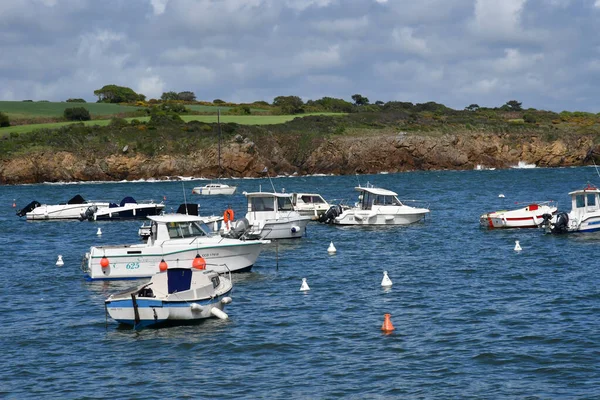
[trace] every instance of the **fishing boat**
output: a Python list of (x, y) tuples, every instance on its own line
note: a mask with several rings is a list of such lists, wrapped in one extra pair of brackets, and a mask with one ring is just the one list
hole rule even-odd
[(246, 241), (234, 238), (226, 238), (214, 233), (204, 223), (204, 219), (198, 216), (178, 214), (166, 214), (147, 217), (151, 220), (150, 235), (145, 243), (140, 243), (121, 245), (92, 246), (82, 261), (82, 268), (88, 280), (134, 279), (151, 277), (159, 271), (159, 265), (162, 259), (174, 267), (190, 267), (196, 255), (200, 255), (219, 272), (242, 272), (249, 271), (257, 260), (263, 245), (270, 242), (262, 240)]
[(407, 225), (423, 220), (430, 210), (426, 208), (408, 206), (398, 199), (397, 193), (386, 189), (369, 186), (364, 187), (360, 186), (354, 188), (360, 193), (358, 200), (353, 207), (343, 207), (339, 205), (332, 206), (319, 221), (341, 225)]
[(300, 215), (294, 208), (291, 200), (292, 195), (288, 193), (268, 192), (254, 192), (248, 193), (244, 193), (247, 199), (248, 208), (244, 219), (237, 221), (233, 231), (238, 231), (240, 224), (248, 224), (247, 228), (244, 232), (244, 237), (250, 238), (273, 239), (280, 239), (299, 238), (303, 236), (306, 230), (306, 226), (311, 219), (310, 217)]
[(165, 206), (163, 203), (156, 203), (152, 200), (137, 202), (133, 197), (127, 196), (118, 204), (112, 203), (104, 207), (99, 207), (95, 205), (91, 206), (82, 214), (80, 219), (93, 221), (114, 220), (137, 219), (142, 219), (152, 215), (159, 215), (163, 210)]
[(222, 174), (221, 155), (221, 141), (220, 110), (218, 110), (218, 158), (219, 178), (217, 183), (209, 183), (203, 186), (197, 186), (192, 189), (192, 194), (205, 195), (233, 195), (236, 191), (237, 187), (228, 185), (220, 182), (220, 178)]
[(295, 210), (301, 215), (313, 217), (313, 219), (317, 219), (330, 208), (330, 204), (319, 194), (315, 193), (292, 193), (291, 200)]
[(543, 221), (543, 214), (555, 215), (557, 211), (557, 206), (555, 201), (544, 201), (542, 202), (530, 202), (527, 206), (511, 210), (504, 210), (486, 213), (480, 216), (480, 226), (491, 229), (518, 228), (538, 228)]
[(82, 215), (91, 207), (101, 208), (109, 206), (110, 202), (100, 201), (86, 201), (82, 196), (78, 194), (65, 203), (61, 203), (57, 205), (53, 205), (41, 204), (34, 200), (22, 209), (17, 211), (17, 215), (21, 217), (25, 216), (27, 220), (54, 220), (77, 219), (81, 219)]
[(230, 277), (225, 277), (212, 270), (200, 268), (170, 268), (166, 263), (162, 265), (164, 270), (152, 276), (149, 282), (109, 296), (105, 301), (106, 312), (116, 321), (122, 324), (131, 325), (135, 329), (185, 323), (213, 317), (227, 320), (228, 316), (223, 310), (225, 305), (231, 303), (232, 282)]
[(600, 190), (594, 186), (589, 184), (582, 189), (573, 191), (568, 194), (571, 196), (571, 212), (558, 212), (554, 214), (544, 214), (541, 225), (547, 233), (595, 232), (600, 230)]

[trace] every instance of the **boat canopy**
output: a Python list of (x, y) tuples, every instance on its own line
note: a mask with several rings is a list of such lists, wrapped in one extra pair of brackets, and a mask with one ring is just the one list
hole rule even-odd
[(287, 193), (267, 192), (249, 192), (251, 193), (245, 192), (247, 193), (244, 193), (247, 198), (254, 197), (272, 197), (285, 198), (289, 198), (293, 195), (291, 193)]
[(181, 222), (199, 222), (203, 223), (204, 219), (196, 215), (176, 214), (166, 214), (164, 215), (148, 216), (149, 219), (158, 223)]
[(133, 204), (137, 204), (136, 200), (132, 197), (128, 196), (124, 198), (123, 199), (120, 203), (121, 208), (122, 207), (126, 204), (130, 203)]
[(86, 203), (85, 199), (80, 195), (79, 194), (75, 196), (68, 201), (67, 204), (82, 204)]
[(392, 196), (397, 196), (397, 193), (394, 192), (386, 189), (370, 187), (362, 187), (358, 186), (360, 187), (355, 187), (355, 190), (361, 192), (365, 192), (370, 193), (375, 195)]

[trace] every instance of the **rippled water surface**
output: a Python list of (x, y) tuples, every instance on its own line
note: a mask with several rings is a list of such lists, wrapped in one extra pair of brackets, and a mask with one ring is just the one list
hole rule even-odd
[[(354, 186), (369, 182), (398, 192), (400, 198), (427, 201), (432, 212), (425, 222), (407, 227), (361, 228), (310, 224), (306, 238), (272, 244), (263, 251), (252, 273), (234, 275), (233, 302), (226, 309), (230, 320), (209, 319), (194, 325), (133, 331), (106, 319), (102, 300), (110, 294), (132, 284), (120, 282), (86, 282), (80, 269), (81, 258), (91, 245), (135, 243), (140, 222), (28, 222), (15, 216), (14, 199), (20, 208), (33, 200), (51, 204), (63, 202), (79, 193), (87, 199), (119, 200), (129, 194), (138, 200), (167, 198), (167, 209), (174, 208), (185, 199), (201, 203), (201, 214), (222, 213), (229, 202), (239, 218), (245, 211), (244, 191), (269, 190), (268, 179), (234, 180), (240, 193), (233, 196), (203, 197), (189, 195), (195, 182), (116, 183), (0, 186), (0, 289), (2, 297), (0, 338), (3, 354), (0, 366), (0, 397), (9, 398), (337, 398), (590, 398), (598, 395), (600, 384), (600, 350), (599, 327), (600, 295), (598, 267), (600, 235), (549, 236), (538, 230), (487, 231), (479, 228), (478, 217), (484, 212), (516, 207), (515, 202), (558, 200), (560, 210), (570, 210), (568, 192), (600, 180), (593, 168), (564, 169), (516, 169), (499, 171), (425, 172), (366, 176), (273, 178), (277, 190), (321, 193), (327, 199), (355, 200)], [(389, 312), (396, 331), (386, 336), (380, 330), (384, 314)], [(394, 285), (386, 291), (380, 285), (385, 269)], [(311, 291), (300, 293), (301, 278), (307, 278)], [(328, 256), (327, 247), (332, 240), (338, 253)], [(64, 267), (55, 266), (57, 254), (63, 254)], [(515, 253), (514, 240), (519, 240), (523, 250)], [(104, 235), (95, 235), (100, 226)]]

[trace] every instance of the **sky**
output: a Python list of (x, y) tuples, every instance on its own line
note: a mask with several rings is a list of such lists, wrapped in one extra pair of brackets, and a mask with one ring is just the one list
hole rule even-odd
[(523, 107), (557, 111), (577, 111), (600, 112), (600, 0), (0, 0), (0, 100), (36, 100), (63, 101), (74, 97), (96, 102), (93, 92), (107, 84), (127, 86), (151, 99), (169, 91), (194, 91), (198, 100), (210, 101), (217, 99), (235, 103), (261, 101), (272, 103), (276, 96), (300, 96), (304, 101), (332, 97), (348, 100), (356, 93), (375, 101), (437, 102), (458, 110), (472, 104), (496, 108), (513, 99), (522, 102)]

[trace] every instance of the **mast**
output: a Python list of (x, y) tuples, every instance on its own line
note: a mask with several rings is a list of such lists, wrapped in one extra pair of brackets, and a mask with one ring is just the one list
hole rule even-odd
[(221, 170), (221, 136), (220, 117), (220, 108), (218, 108), (218, 159), (219, 179), (220, 179), (222, 171)]

